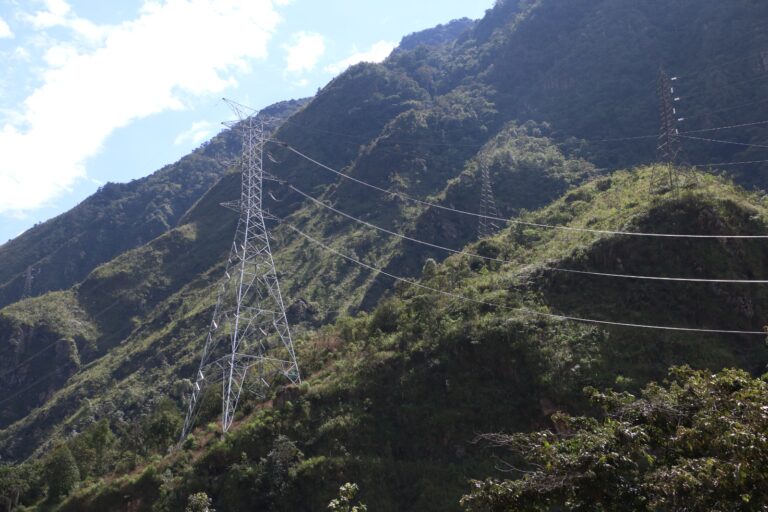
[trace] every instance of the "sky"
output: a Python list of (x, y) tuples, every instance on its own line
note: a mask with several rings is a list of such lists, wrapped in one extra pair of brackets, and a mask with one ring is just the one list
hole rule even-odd
[(221, 97), (227, 97), (257, 109), (284, 100), (310, 96), (349, 66), (362, 61), (383, 61), (404, 35), (461, 17), (480, 18), (493, 0), (199, 0), (0, 0), (0, 244), (35, 225), (70, 209), (107, 182), (125, 182), (145, 176), (183, 156), (220, 131), (222, 122), (232, 118)]

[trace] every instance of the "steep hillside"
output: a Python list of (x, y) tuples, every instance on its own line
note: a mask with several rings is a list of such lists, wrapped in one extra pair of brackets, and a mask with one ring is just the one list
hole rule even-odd
[[(240, 188), (239, 174), (228, 174), (182, 218), (181, 225), (140, 248), (134, 249), (95, 269), (84, 281), (67, 293), (67, 307), (82, 314), (95, 328), (89, 337), (69, 335), (67, 322), (60, 326), (46, 317), (17, 313), (36, 308), (58, 308), (60, 294), (53, 293), (0, 310), (0, 319), (8, 317), (15, 327), (7, 330), (4, 382), (12, 398), (0, 404), (8, 424), (24, 418), (0, 436), (7, 457), (25, 456), (51, 435), (79, 408), (83, 399), (96, 399), (112, 392), (90, 381), (132, 373), (137, 363), (155, 365), (159, 342), (167, 363), (161, 375), (151, 374), (160, 381), (173, 382), (176, 376), (190, 376), (214, 298), (212, 290), (199, 288), (219, 278), (235, 227), (236, 215), (219, 204), (236, 198)], [(276, 231), (276, 257), (292, 321), (314, 325), (374, 302), (393, 285), (352, 264), (328, 256), (284, 226)], [(589, 175), (588, 163), (568, 160), (544, 137), (527, 136), (528, 130), (510, 126), (481, 152), (481, 157), (490, 162), (497, 180), (504, 183), (519, 173), (529, 173), (539, 193), (527, 201), (521, 198), (519, 204), (536, 207)], [(287, 222), (322, 240), (335, 239), (334, 246), (350, 248), (380, 265), (413, 275), (418, 274), (427, 257), (446, 257), (394, 237), (383, 238), (380, 233), (306, 200), (306, 206), (287, 218)], [(377, 215), (360, 214), (368, 221), (437, 241), (452, 237), (464, 243), (475, 235), (476, 221), (450, 218), (437, 225), (429, 220), (435, 212), (395, 203), (385, 195), (367, 198), (366, 206), (377, 205)], [(54, 352), (37, 352), (54, 338), (71, 339), (83, 371), (76, 376), (30, 375), (31, 368), (45, 368)], [(479, 188), (476, 165), (473, 161), (449, 187), (449, 193), (434, 189), (448, 201), (452, 195), (471, 197)], [(319, 199), (331, 202), (336, 208), (354, 213), (361, 203), (352, 192), (342, 195), (340, 186)], [(187, 324), (186, 312), (195, 311), (194, 327), (188, 325), (181, 334), (173, 334), (176, 318)], [(168, 387), (160, 387), (150, 392), (141, 384), (141, 401), (170, 392)], [(508, 201), (499, 201), (505, 211), (513, 211)], [(42, 408), (27, 416), (31, 408), (45, 404)], [(455, 201), (455, 205), (470, 208), (464, 201)], [(190, 306), (192, 300), (203, 301), (198, 307)], [(39, 335), (45, 327), (51, 335)], [(275, 194), (285, 193), (285, 189), (276, 189)], [(126, 365), (132, 370), (115, 368)], [(53, 392), (63, 386), (60, 395)]]
[[(592, 412), (580, 389), (588, 385), (635, 391), (651, 379), (662, 379), (670, 365), (683, 364), (712, 369), (735, 366), (759, 373), (768, 361), (764, 337), (682, 332), (572, 322), (545, 315), (572, 315), (599, 320), (673, 327), (759, 331), (767, 321), (768, 294), (760, 286), (695, 283), (646, 283), (593, 276), (565, 281), (548, 268), (635, 272), (660, 276), (741, 279), (764, 274), (768, 261), (763, 240), (650, 241), (614, 235), (579, 234), (512, 226), (496, 238), (471, 245), (467, 251), (510, 262), (501, 264), (467, 256), (453, 256), (441, 265), (429, 264), (419, 285), (402, 285), (373, 311), (300, 336), (299, 353), (307, 379), (300, 388), (277, 389), (266, 406), (247, 399), (235, 431), (222, 440), (213, 435), (217, 395), (213, 392), (198, 429), (182, 451), (107, 485), (97, 483), (76, 493), (60, 510), (149, 510), (151, 506), (180, 509), (190, 493), (205, 490), (222, 510), (320, 510), (343, 481), (354, 480), (361, 486), (363, 501), (376, 510), (457, 510), (459, 497), (468, 491), (468, 479), (497, 474), (487, 451), (472, 442), (477, 433), (547, 428), (552, 411)], [(653, 225), (658, 231), (705, 234), (763, 234), (768, 224), (768, 208), (763, 199), (707, 177), (699, 190), (649, 199), (649, 168), (621, 174), (580, 187), (546, 208), (522, 217), (524, 221), (578, 228), (637, 230)], [(196, 322), (197, 306), (171, 329)], [(136, 395), (135, 372), (122, 383)]]
[(475, 21), (463, 17), (462, 19), (454, 20), (446, 24), (405, 36), (401, 41), (397, 50), (402, 51), (414, 50), (420, 46), (438, 46), (452, 43), (475, 25)]
[[(407, 162), (387, 158), (386, 148), (395, 153), (409, 146), (420, 156), (408, 166), (421, 165), (434, 181), (457, 176), (455, 172), (441, 167), (444, 160), (459, 169), (478, 150), (509, 121), (547, 123), (556, 142), (568, 143), (562, 149), (605, 167), (617, 167), (653, 161), (658, 120), (655, 79), (660, 64), (679, 77), (680, 110), (687, 131), (768, 120), (768, 104), (762, 100), (768, 86), (768, 37), (761, 28), (768, 14), (766, 6), (750, 0), (723, 2), (689, 0), (636, 2), (628, 0), (527, 1), (502, 0), (477, 24), (462, 20), (405, 38), (402, 45), (384, 65), (358, 65), (330, 83), (282, 132), (282, 137), (324, 163), (343, 168), (364, 157), (358, 164), (369, 172), (410, 172), (393, 167)], [(213, 159), (216, 149), (207, 147), (155, 176), (126, 185), (110, 185), (77, 208), (0, 247), (0, 306), (17, 300), (23, 288), (23, 273), (30, 264), (39, 270), (34, 294), (68, 287), (83, 279), (94, 267), (175, 227), (180, 216), (224, 172)], [(687, 161), (694, 163), (765, 160), (760, 148), (685, 139)], [(306, 186), (328, 185), (334, 180), (288, 156), (284, 167)], [(723, 168), (745, 184), (765, 186), (759, 164)], [(747, 144), (761, 141), (761, 124), (729, 131), (716, 137)], [(476, 119), (453, 122), (458, 107)], [(405, 124), (416, 119), (423, 123), (418, 134)], [(286, 117), (300, 105), (290, 104), (281, 107)], [(443, 156), (442, 148), (467, 149)], [(651, 137), (624, 141), (612, 139), (646, 135)], [(694, 136), (710, 138), (706, 132)]]
[[(213, 139), (191, 154), (147, 177), (125, 184), (107, 183), (95, 194), (70, 211), (34, 227), (18, 237), (0, 246), (0, 307), (19, 300), (24, 289), (24, 274), (28, 266), (33, 266), (35, 273), (32, 295), (41, 295), (48, 291), (66, 289), (81, 281), (96, 267), (129, 250), (145, 244), (176, 226), (182, 216), (226, 171), (219, 161), (231, 158), (239, 151), (240, 142), (226, 133)], [(282, 118), (289, 116), (303, 105), (303, 100), (278, 104), (265, 109), (265, 114)]]
[[(531, 120), (550, 123), (565, 141), (568, 137), (603, 140), (586, 146), (600, 167), (615, 167), (652, 161), (655, 149), (654, 138), (623, 141), (613, 139), (654, 134), (658, 130), (656, 78), (660, 65), (680, 78), (676, 85), (683, 130), (704, 130), (717, 127), (768, 120), (768, 103), (763, 101), (768, 87), (768, 36), (763, 28), (768, 12), (767, 5), (749, 0), (725, 2), (689, 0), (652, 0), (640, 2), (629, 0), (501, 0), (473, 29), (463, 34), (456, 45), (430, 52), (425, 48), (393, 56), (389, 65), (399, 67), (440, 95), (470, 84), (483, 84), (488, 92), (486, 96), (506, 119)], [(684, 143), (689, 163), (765, 160), (765, 152), (755, 148), (685, 139)], [(762, 141), (760, 125), (717, 133), (727, 139), (745, 143)], [(756, 165), (726, 169), (737, 174), (744, 184), (766, 186)]]
[[(8, 461), (43, 455), (63, 440), (72, 445), (86, 484), (65, 510), (178, 510), (189, 493), (203, 489), (213, 495), (220, 510), (319, 510), (343, 480), (357, 479), (374, 510), (453, 510), (469, 477), (488, 477), (494, 465), (468, 443), (474, 434), (503, 427), (524, 430), (545, 426), (552, 410), (589, 411), (580, 389), (587, 384), (635, 389), (679, 363), (715, 368), (735, 365), (755, 372), (767, 362), (762, 338), (564, 322), (548, 313), (630, 324), (763, 331), (767, 295), (755, 285), (629, 280), (559, 271), (555, 268), (618, 274), (753, 279), (766, 276), (766, 252), (759, 240), (656, 240), (512, 226), (498, 237), (471, 245), (469, 250), (508, 263), (456, 256), (449, 258), (437, 245), (458, 249), (476, 241), (478, 219), (449, 210), (478, 211), (481, 166), (489, 168), (501, 215), (546, 224), (656, 232), (765, 234), (765, 200), (708, 176), (697, 190), (649, 198), (649, 169), (613, 173), (613, 169), (653, 161), (657, 131), (656, 75), (661, 64), (678, 75), (687, 130), (699, 130), (768, 120), (765, 91), (768, 7), (755, 1), (501, 0), (477, 23), (461, 21), (408, 37), (385, 63), (354, 65), (306, 102), (288, 102), (265, 112), (285, 118), (269, 147), (269, 171), (281, 181), (266, 184), (269, 211), (286, 220), (273, 227), (275, 256), (308, 385), (279, 391), (265, 404), (249, 401), (242, 409), (249, 417), (233, 437), (217, 441), (204, 421), (185, 451), (158, 462), (179, 429), (179, 411), (193, 374), (237, 218), (219, 204), (239, 197), (240, 179), (216, 162), (236, 155), (240, 142), (227, 131), (177, 164), (129, 185), (111, 185), (75, 209), (0, 247), (0, 377), (0, 455)], [(762, 124), (701, 135), (739, 144), (684, 139), (689, 163), (759, 160)], [(291, 226), (345, 254), (405, 279), (423, 275), (423, 286), (473, 298), (474, 303), (395, 282), (298, 236)], [(724, 166), (741, 184), (765, 187), (763, 166)], [(34, 299), (19, 301), (23, 271), (33, 262), (39, 271)], [(100, 461), (84, 463), (77, 444), (102, 439)], [(214, 422), (217, 397), (210, 395), (203, 416)], [(377, 231), (372, 225), (433, 244), (428, 246)], [(45, 481), (27, 477), (40, 484), (30, 503), (42, 497)]]
[[(628, 0), (527, 1), (501, 0), (477, 24), (462, 20), (405, 38), (401, 47), (384, 65), (359, 65), (334, 80), (281, 131), (283, 139), (335, 168), (349, 166), (361, 156), (358, 166), (369, 172), (403, 174), (419, 164), (434, 182), (457, 176), (455, 170), (441, 168), (445, 160), (458, 169), (509, 121), (546, 123), (565, 152), (583, 157), (602, 167), (619, 167), (653, 160), (657, 110), (655, 78), (660, 64), (681, 78), (677, 85), (685, 131), (768, 120), (768, 104), (762, 100), (768, 86), (768, 37), (762, 29), (768, 8), (751, 0), (726, 2), (688, 0), (635, 2)], [(234, 146), (215, 149), (216, 143), (149, 178), (126, 185), (111, 184), (72, 211), (38, 227), (0, 247), (0, 306), (17, 300), (23, 288), (22, 274), (30, 264), (39, 269), (34, 294), (68, 287), (80, 281), (96, 266), (167, 231), (223, 172), (213, 157), (221, 152), (230, 157)], [(686, 157), (692, 163), (765, 160), (759, 148), (686, 138)], [(306, 186), (329, 185), (334, 180), (287, 156), (284, 168)], [(745, 184), (764, 186), (760, 164), (724, 168)], [(727, 131), (728, 139), (743, 144), (761, 141), (761, 124)], [(398, 153), (405, 147), (412, 147), (419, 157), (410, 163), (386, 157), (386, 149)], [(288, 117), (300, 104), (285, 104), (275, 110)], [(444, 156), (442, 148), (467, 149)], [(421, 123), (420, 134), (406, 124)], [(649, 135), (627, 141), (613, 139)]]

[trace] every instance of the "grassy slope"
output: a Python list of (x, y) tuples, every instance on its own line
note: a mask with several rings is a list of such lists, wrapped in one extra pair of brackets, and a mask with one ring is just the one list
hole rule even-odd
[[(23, 392), (18, 398), (32, 405), (46, 405), (35, 411), (7, 408), (10, 420), (21, 420), (0, 434), (0, 443), (9, 457), (25, 456), (32, 449), (40, 450), (46, 440), (80, 430), (91, 420), (91, 416), (78, 416), (80, 421), (73, 421), (85, 399), (110, 404), (106, 409), (96, 408), (98, 418), (118, 410), (135, 412), (167, 392), (180, 401), (182, 397), (175, 383), (181, 377), (192, 374), (199, 346), (215, 299), (212, 288), (200, 289), (217, 279), (234, 231), (235, 215), (218, 205), (237, 196), (239, 176), (231, 173), (201, 199), (182, 220), (183, 225), (140, 248), (128, 252), (97, 269), (71, 292), (77, 305), (98, 328), (99, 335), (78, 344), (84, 370), (70, 380), (53, 380), (44, 396), (21, 379), (10, 390)], [(372, 306), (393, 284), (328, 254), (284, 227), (276, 231), (276, 261), (289, 307), (305, 302), (311, 311), (291, 316), (295, 322), (317, 324), (359, 307), (366, 301)], [(301, 229), (371, 263), (405, 275), (417, 275), (427, 258), (447, 256), (360, 226), (314, 205), (299, 210), (288, 220)], [(540, 192), (536, 201), (542, 202), (569, 184), (555, 174), (562, 166), (587, 164), (567, 161), (546, 139), (504, 132), (481, 155), (500, 165), (498, 172), (515, 174), (522, 169), (541, 176), (528, 185), (541, 184), (542, 190), (555, 183), (554, 191)], [(457, 246), (474, 237), (475, 223), (435, 231), (428, 219), (435, 213), (403, 204), (394, 204), (387, 196), (368, 200), (368, 204), (379, 204), (378, 215), (366, 216), (366, 220), (439, 243)], [(471, 163), (462, 171), (466, 177), (448, 185), (452, 193), (436, 195), (436, 202), (477, 189), (476, 165)], [(344, 211), (354, 211), (355, 198), (332, 189), (326, 197)], [(518, 152), (518, 145), (526, 146), (525, 158), (509, 160)], [(12, 359), (16, 365), (32, 352), (26, 349)], [(509, 200), (500, 199), (500, 204), (509, 210)], [(37, 361), (31, 360), (22, 367), (31, 368)], [(129, 387), (135, 394), (120, 395)], [(61, 393), (51, 393), (63, 385)], [(471, 205), (453, 204), (471, 209)], [(572, 180), (581, 179), (574, 172)], [(168, 363), (158, 366), (158, 359)], [(498, 181), (508, 179), (499, 174)], [(26, 308), (24, 301), (17, 308)]]
[[(732, 3), (683, 1), (675, 9), (696, 11), (696, 19), (683, 16), (684, 26), (673, 30), (657, 16), (668, 11), (652, 3), (541, 0), (520, 4), (532, 8), (519, 18), (517, 2), (503, 1), (457, 45), (399, 53), (383, 65), (358, 65), (334, 81), (278, 135), (317, 158), (387, 188), (433, 196), (443, 203), (474, 211), (477, 185), (477, 150), (504, 130), (507, 119), (546, 119), (558, 131), (539, 125), (505, 143), (513, 149), (496, 152), (493, 170), (502, 209), (506, 216), (544, 204), (595, 171), (576, 156), (607, 162), (643, 160), (650, 152), (639, 146), (588, 147), (577, 143), (553, 147), (541, 133), (602, 137), (604, 126), (621, 126), (611, 136), (655, 130), (652, 78), (660, 60), (649, 56), (679, 54), (685, 61), (671, 62), (684, 71), (723, 63), (725, 71), (719, 76), (704, 78), (699, 96), (706, 107), (732, 106), (734, 94), (747, 102), (760, 93), (758, 88), (727, 86), (763, 70), (765, 62), (753, 54), (739, 68), (727, 68), (733, 49), (764, 48), (764, 32), (748, 30), (765, 12), (748, 0)], [(91, 422), (91, 415), (82, 413), (86, 397), (99, 402), (95, 418), (125, 409), (135, 416), (150, 408), (154, 396), (182, 397), (175, 378), (190, 374), (212, 299), (209, 286), (221, 272), (216, 267), (228, 246), (232, 231), (215, 204), (236, 197), (238, 181), (228, 178), (208, 194), (179, 224), (188, 225), (99, 269), (66, 301), (86, 313), (95, 333), (74, 343), (88, 366), (69, 381), (66, 373), (43, 389), (26, 389), (17, 402), (46, 405), (0, 434), (4, 453), (18, 456), (43, 445), (51, 434), (66, 435)], [(351, 305), (374, 306), (391, 285), (306, 245), (283, 230), (278, 266), (291, 271), (281, 276), (292, 299), (305, 299), (318, 313), (299, 316), (301, 320), (323, 321)], [(457, 247), (472, 239), (476, 222), (416, 209), (333, 182), (333, 178), (276, 147), (272, 152), (288, 171), (283, 177), (355, 215), (436, 242)], [(529, 290), (525, 275), (508, 284), (530, 300), (582, 314), (677, 320), (668, 304), (680, 299), (678, 293), (644, 285), (630, 286), (629, 300), (622, 300), (618, 290), (563, 276), (531, 274), (538, 285)], [(416, 275), (430, 252), (382, 239), (328, 215), (302, 208), (292, 219), (301, 226), (398, 274)], [(740, 325), (760, 325), (760, 295), (697, 285), (685, 288), (684, 316), (695, 323), (724, 314), (737, 313)], [(652, 246), (631, 247), (610, 239), (584, 262), (578, 254), (561, 255), (551, 243), (552, 258), (599, 269), (645, 268), (647, 261), (667, 263)], [(12, 355), (7, 379), (15, 393), (30, 384), (23, 379), (51, 361), (25, 363), (44, 337), (22, 345), (14, 344), (14, 329), (44, 334), (36, 320), (0, 329)], [(741, 360), (747, 349), (736, 359), (728, 359), (739, 348), (713, 340), (703, 352), (695, 345), (669, 336), (670, 341), (647, 341), (667, 363), (701, 351), (703, 359)], [(684, 244), (673, 250), (693, 253), (703, 271), (746, 252), (757, 276), (762, 262), (748, 247), (728, 246), (713, 252)], [(652, 374), (632, 376), (634, 343), (626, 342), (616, 351), (615, 364), (627, 363), (627, 382)], [(605, 300), (586, 311), (580, 297), (562, 293), (573, 286), (586, 287)], [(273, 206), (278, 215), (293, 215), (301, 205), (299, 198), (275, 189), (282, 202)], [(555, 220), (570, 219), (588, 201), (573, 198), (551, 214)], [(707, 115), (701, 128), (743, 119), (743, 110), (731, 114)], [(536, 237), (523, 231), (510, 258), (527, 256), (526, 242), (539, 247)], [(686, 49), (673, 52), (680, 30), (689, 34)], [(19, 411), (9, 406), (6, 422), (19, 417)], [(612, 50), (587, 62), (579, 56)], [(717, 158), (738, 159), (747, 155), (719, 153)], [(701, 301), (711, 289), (719, 301)], [(9, 290), (18, 292), (18, 274)], [(59, 338), (58, 326), (46, 337)], [(692, 270), (682, 265), (669, 272)]]
[[(474, 251), (514, 261), (503, 265), (457, 255), (427, 274), (424, 284), (504, 307), (481, 306), (412, 287), (400, 287), (396, 298), (382, 302), (372, 314), (343, 320), (318, 332), (300, 335), (299, 351), (308, 383), (301, 388), (276, 391), (272, 407), (261, 409), (247, 401), (242, 409), (252, 415), (226, 439), (212, 439), (201, 430), (194, 435), (203, 448), (180, 452), (135, 475), (81, 490), (61, 510), (122, 510), (132, 506), (149, 507), (147, 500), (178, 507), (190, 492), (203, 489), (213, 496), (219, 508), (232, 511), (266, 507), (275, 510), (320, 510), (344, 480), (360, 482), (364, 500), (377, 510), (454, 510), (469, 477), (483, 477), (495, 471), (483, 450), (470, 442), (477, 433), (501, 429), (526, 430), (548, 426), (548, 415), (558, 409), (581, 413), (588, 408), (579, 391), (586, 385), (611, 386), (633, 390), (664, 373), (669, 365), (687, 363), (697, 367), (739, 366), (759, 372), (768, 360), (768, 351), (761, 337), (718, 336), (660, 332), (623, 328), (604, 328), (537, 317), (516, 309), (521, 306), (559, 313), (682, 326), (759, 330), (768, 320), (764, 313), (768, 298), (759, 287), (728, 289), (706, 285), (693, 296), (694, 307), (686, 300), (693, 291), (686, 286), (675, 289), (679, 300), (665, 299), (661, 309), (649, 301), (659, 290), (598, 278), (566, 283), (545, 270), (548, 265), (605, 270), (621, 257), (627, 272), (742, 278), (764, 275), (766, 255), (759, 242), (703, 242), (717, 247), (706, 251), (690, 245), (651, 244), (653, 255), (638, 252), (650, 244), (616, 236), (577, 235), (512, 227), (497, 237), (469, 247)], [(544, 209), (524, 216), (525, 220), (599, 229), (646, 229), (653, 225), (658, 231), (730, 234), (763, 234), (768, 224), (768, 207), (763, 199), (707, 177), (702, 188), (648, 200), (648, 168), (587, 184)], [(278, 434), (288, 436), (304, 454), (290, 461), (285, 472), (264, 476), (271, 466)], [(117, 505), (117, 497), (131, 496)]]
[[(159, 318), (158, 322), (176, 315), (183, 288), (204, 272), (222, 261), (231, 243), (235, 218), (217, 204), (222, 201), (235, 199), (239, 193), (239, 176), (225, 177), (180, 219), (183, 225), (137, 249), (125, 253), (93, 271), (74, 291), (78, 303), (100, 327), (100, 337), (87, 343), (89, 361), (104, 354), (121, 342), (133, 348), (137, 340), (132, 334), (137, 326)], [(332, 82), (322, 94), (298, 113), (295, 124), (285, 124), (278, 137), (289, 142), (306, 139), (304, 130), (308, 129), (326, 135), (328, 131), (341, 129), (337, 124), (340, 116), (330, 114), (344, 104), (355, 111), (345, 117), (346, 129), (358, 124), (358, 133), (374, 135), (394, 116), (411, 107), (415, 100), (423, 97), (423, 91), (403, 77), (377, 65), (361, 65), (350, 69), (343, 77)], [(108, 363), (95, 363), (100, 386), (83, 385), (76, 393), (70, 391), (81, 381), (76, 380), (59, 395), (51, 395), (66, 379), (53, 380), (46, 393), (40, 393), (23, 375), (47, 362), (42, 356), (29, 361), (32, 351), (16, 350), (9, 324), (7, 351), (15, 350), (7, 377), (12, 381), (9, 392), (20, 393), (19, 399), (32, 407), (53, 401), (1, 434), (6, 456), (19, 457), (39, 448), (51, 432), (63, 428), (62, 422), (77, 409), (83, 397), (102, 393), (111, 382), (112, 373)], [(314, 168), (272, 148), (272, 152), (283, 162), (282, 170), (288, 169), (287, 176), (313, 188), (331, 182), (332, 178), (324, 177)], [(344, 166), (357, 154), (357, 147), (341, 144), (336, 149), (331, 143), (318, 156), (333, 165)], [(226, 155), (238, 150), (236, 145), (226, 133), (205, 149), (217, 155)], [(196, 335), (205, 329), (208, 320), (197, 323), (193, 335), (186, 335), (175, 349), (196, 352)], [(274, 207), (283, 216), (294, 212), (302, 204), (287, 197), (284, 202)], [(22, 418), (29, 410), (3, 406), (7, 422)], [(179, 365), (191, 364), (191, 353), (188, 360), (171, 359)], [(34, 332), (37, 324), (25, 326)], [(168, 381), (170, 372), (165, 372), (163, 381)], [(9, 254), (14, 255), (13, 247), (8, 247)]]
[[(578, 155), (610, 161), (615, 153), (637, 159), (649, 153), (619, 145), (610, 150), (573, 143), (553, 147), (543, 136), (566, 133), (601, 137), (610, 111), (610, 126), (621, 126), (630, 134), (653, 127), (652, 94), (632, 95), (646, 88), (643, 81), (654, 75), (658, 61), (646, 58), (626, 59), (627, 51), (656, 55), (669, 49), (675, 31), (657, 16), (666, 10), (624, 2), (501, 2), (455, 44), (401, 51), (382, 65), (357, 65), (332, 82), (282, 128), (277, 136), (323, 161), (386, 188), (439, 198), (449, 204), (473, 211), (477, 185), (477, 151), (493, 153), (498, 202), (506, 215), (544, 204), (594, 172)], [(9, 281), (2, 287), (8, 303), (19, 295), (23, 267), (55, 248), (67, 248), (36, 281), (44, 289), (65, 287), (83, 277), (98, 264), (173, 227), (184, 205), (167, 209), (166, 200), (194, 200), (195, 193), (160, 174), (145, 183), (154, 185), (133, 204), (111, 196), (123, 189), (116, 185), (83, 206), (88, 216), (77, 210), (30, 233), (20, 250), (8, 245), (0, 248)], [(458, 246), (472, 239), (476, 223), (417, 210), (347, 183), (335, 184), (332, 176), (277, 147), (270, 149), (281, 165), (281, 176), (346, 211), (434, 242)], [(133, 263), (123, 259), (102, 286), (113, 292), (86, 294), (101, 278), (96, 272), (78, 295), (88, 313), (99, 316), (100, 339), (85, 357), (88, 361), (126, 339), (135, 326), (156, 314), (153, 310), (186, 283), (158, 272), (141, 279), (138, 287), (120, 291), (130, 273), (148, 271), (166, 250), (151, 248), (130, 255), (141, 259)], [(318, 311), (301, 319), (320, 321), (349, 306), (372, 307), (390, 286), (326, 257), (307, 262), (307, 249), (283, 232), (287, 248), (279, 259), (286, 271), (286, 289)], [(695, 33), (703, 25), (743, 27), (722, 45), (712, 38), (723, 36), (719, 27), (704, 34), (708, 50), (686, 47), (687, 67), (728, 61), (732, 48), (760, 48), (765, 36), (746, 28), (764, 13), (745, 0), (734, 3), (705, 2), (680, 30)], [(415, 276), (426, 257), (438, 254), (389, 241), (381, 244), (372, 234), (345, 224), (329, 214), (317, 215), (306, 210), (298, 215), (297, 223), (311, 216), (311, 234), (341, 239), (340, 245), (369, 253), (378, 265)], [(212, 157), (232, 154), (237, 144), (230, 140), (221, 140), (185, 161), (203, 173)], [(504, 134), (510, 119), (547, 119), (554, 127), (527, 124), (527, 134), (512, 126), (512, 150), (493, 151), (494, 138)], [(274, 191), (282, 201), (272, 206), (279, 216), (292, 215), (303, 205), (301, 199), (275, 186)], [(760, 71), (765, 62), (751, 56), (739, 70), (727, 69), (720, 81), (740, 80)], [(113, 236), (120, 233), (119, 248), (107, 239), (105, 254), (86, 251), (94, 261), (80, 262), (81, 245), (94, 246), (93, 237)], [(707, 78), (698, 97), (712, 99), (713, 104), (728, 103), (718, 92), (732, 89)], [(575, 56), (618, 45), (625, 50), (585, 62)], [(217, 187), (220, 196), (236, 197), (237, 184), (228, 180), (228, 187)], [(222, 218), (210, 207), (193, 209), (192, 215)], [(119, 227), (127, 218), (136, 222), (136, 238)], [(733, 121), (721, 116), (709, 116), (706, 127)], [(202, 260), (187, 268), (210, 269), (216, 259)], [(144, 228), (141, 219), (159, 220), (160, 231)], [(208, 257), (227, 249), (194, 246)], [(27, 395), (31, 404), (42, 403), (50, 394)], [(30, 356), (31, 352), (15, 353), (14, 365)], [(627, 26), (653, 26), (653, 30), (626, 30)], [(90, 215), (95, 212), (104, 225), (94, 225)], [(59, 276), (64, 280), (44, 284), (50, 276)], [(14, 391), (29, 385), (29, 381), (18, 381)], [(185, 174), (182, 166), (165, 174)], [(66, 229), (68, 218), (81, 219)], [(63, 261), (72, 268), (55, 267)], [(188, 234), (176, 233), (182, 242)], [(620, 110), (607, 106), (622, 103)], [(288, 112), (301, 105), (287, 105)], [(614, 79), (619, 68), (622, 80)], [(625, 25), (613, 23), (619, 17)]]

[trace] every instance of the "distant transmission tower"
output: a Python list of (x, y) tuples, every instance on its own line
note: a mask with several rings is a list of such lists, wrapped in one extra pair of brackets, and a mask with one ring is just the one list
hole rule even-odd
[(30, 265), (27, 268), (24, 275), (25, 279), (23, 291), (21, 299), (31, 297), (32, 293), (32, 289), (33, 283), (36, 273), (34, 267)]
[(202, 395), (208, 385), (222, 378), (222, 431), (226, 433), (231, 426), (246, 379), (252, 376), (259, 388), (263, 390), (269, 387), (273, 378), (282, 375), (295, 384), (300, 383), (300, 375), (270, 245), (270, 236), (266, 226), (262, 200), (264, 174), (263, 163), (266, 140), (266, 121), (246, 107), (225, 99), (240, 120), (227, 125), (242, 135), (243, 148), (239, 163), (242, 170), (241, 196), (239, 201), (223, 205), (240, 212), (239, 222), (207, 337), (201, 360), (190, 397), (182, 435), (182, 440), (191, 432)]
[(677, 191), (689, 178), (693, 178), (692, 171), (683, 169), (683, 150), (680, 134), (679, 123), (685, 120), (680, 114), (676, 105), (681, 99), (675, 93), (675, 82), (679, 79), (675, 77), (670, 77), (663, 68), (659, 68), (658, 89), (660, 116), (660, 126), (659, 143), (657, 149), (659, 161), (666, 164), (666, 171), (658, 170), (654, 165), (651, 182), (652, 192), (659, 192), (665, 190), (672, 190)]
[(480, 215), (478, 229), (478, 239), (487, 238), (497, 233), (500, 229), (496, 221), (487, 217), (495, 217), (499, 219), (500, 215), (495, 203), (490, 172), (487, 162), (481, 162), (480, 166), (481, 172), (481, 186)]

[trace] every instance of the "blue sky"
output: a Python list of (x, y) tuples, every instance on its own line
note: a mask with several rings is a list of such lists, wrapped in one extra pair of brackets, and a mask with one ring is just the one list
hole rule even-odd
[(228, 0), (1, 0), (0, 5), (0, 244), (44, 220), (70, 209), (107, 181), (123, 182), (142, 177), (174, 161), (220, 130), (220, 122), (231, 117), (220, 97), (224, 96), (258, 108), (282, 100), (309, 96), (353, 62), (382, 60), (404, 35), (461, 17), (479, 18), (494, 0)]

